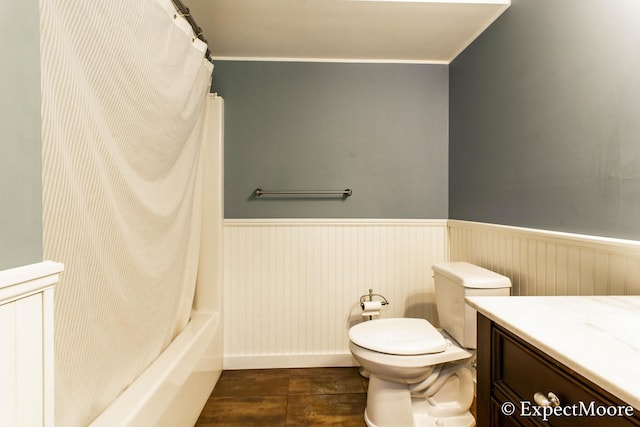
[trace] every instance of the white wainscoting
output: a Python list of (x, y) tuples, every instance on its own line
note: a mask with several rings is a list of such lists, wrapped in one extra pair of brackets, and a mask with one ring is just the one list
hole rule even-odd
[(449, 237), (450, 257), (451, 261), (469, 261), (512, 278), (514, 295), (640, 295), (640, 242), (636, 241), (590, 236), (454, 220), (449, 220)]
[(437, 324), (431, 267), (435, 262), (466, 260), (512, 278), (514, 295), (611, 295), (640, 294), (640, 242), (455, 220), (392, 220), (295, 219), (291, 220), (224, 220), (224, 369), (321, 366), (346, 366), (355, 364), (348, 350), (347, 328), (362, 319), (358, 303), (360, 296), (370, 289), (387, 297), (392, 304), (383, 310), (382, 317), (423, 317)]
[(63, 268), (62, 264), (46, 261), (0, 272), (0, 425), (10, 427), (54, 426), (54, 399), (53, 288)]
[(385, 296), (391, 304), (384, 308), (382, 317), (411, 316), (435, 320), (435, 305), (431, 267), (435, 263), (445, 261), (447, 252), (447, 220), (319, 220), (296, 219), (292, 220), (224, 220), (224, 369), (323, 366), (347, 366), (355, 364), (348, 349), (347, 331), (351, 325), (362, 320), (358, 299), (370, 289)]

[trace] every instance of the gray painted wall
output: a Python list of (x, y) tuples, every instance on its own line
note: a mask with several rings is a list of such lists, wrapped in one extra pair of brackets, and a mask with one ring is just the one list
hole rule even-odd
[[(292, 217), (375, 218), (447, 218), (448, 158), (448, 65), (436, 65), (253, 62), (220, 61), (215, 63), (212, 90), (225, 97), (225, 218), (288, 218)], [(252, 192), (259, 187), (266, 189), (353, 189), (353, 197), (346, 199), (296, 199), (251, 198)]]
[(640, 239), (640, 25), (640, 2), (633, 0), (514, 0), (506, 13), (450, 65), (450, 171), (449, 214), (451, 218), (636, 239)]
[(41, 201), (42, 196), (41, 171), (40, 102), (39, 7), (37, 1), (5, 1), (0, 7), (0, 56), (2, 63), (0, 70), (0, 129), (2, 133), (0, 140), (0, 270), (41, 261), (42, 254)]

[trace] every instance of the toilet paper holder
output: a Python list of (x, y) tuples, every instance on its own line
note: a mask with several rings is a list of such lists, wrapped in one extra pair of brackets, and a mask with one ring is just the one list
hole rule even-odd
[(369, 301), (369, 302), (373, 301), (374, 296), (375, 297), (379, 297), (381, 301), (380, 301), (382, 306), (389, 305), (388, 301), (385, 297), (380, 294), (373, 293), (373, 289), (369, 289), (369, 294), (362, 295), (360, 298), (360, 305), (363, 310), (365, 309), (365, 301)]

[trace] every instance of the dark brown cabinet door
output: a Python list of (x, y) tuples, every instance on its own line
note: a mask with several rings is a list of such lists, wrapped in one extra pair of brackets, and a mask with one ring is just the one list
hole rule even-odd
[[(479, 427), (508, 426), (546, 426), (563, 427), (640, 426), (640, 418), (637, 412), (629, 409), (627, 405), (604, 390), (478, 313), (478, 382), (477, 411)], [(547, 396), (556, 397), (559, 401), (558, 407), (545, 408), (533, 399), (537, 392), (549, 400)]]

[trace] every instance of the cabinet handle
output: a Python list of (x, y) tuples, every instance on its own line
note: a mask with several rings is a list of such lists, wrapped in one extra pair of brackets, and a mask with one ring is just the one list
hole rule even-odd
[(538, 392), (534, 394), (534, 400), (539, 406), (544, 407), (556, 407), (560, 405), (560, 400), (553, 392), (549, 392), (546, 397), (543, 393)]

